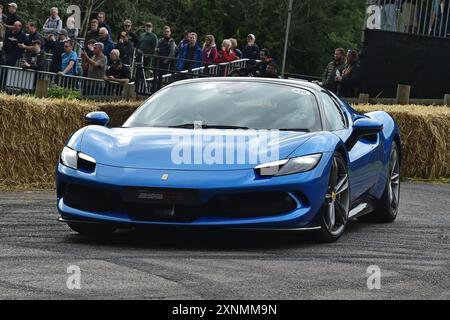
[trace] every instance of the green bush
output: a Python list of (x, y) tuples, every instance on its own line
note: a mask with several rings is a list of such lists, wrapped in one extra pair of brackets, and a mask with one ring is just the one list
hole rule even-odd
[(81, 98), (81, 91), (77, 90), (66, 89), (57, 85), (53, 84), (49, 86), (48, 91), (48, 98), (64, 99), (75, 100), (80, 100)]

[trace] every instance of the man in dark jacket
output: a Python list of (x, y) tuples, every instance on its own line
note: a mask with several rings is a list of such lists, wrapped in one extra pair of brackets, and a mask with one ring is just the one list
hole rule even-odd
[(154, 90), (155, 91), (160, 89), (162, 85), (162, 79), (163, 75), (167, 74), (171, 70), (174, 63), (176, 52), (176, 44), (174, 40), (171, 35), (171, 29), (168, 25), (163, 28), (163, 37), (158, 42), (156, 50), (155, 49), (156, 54), (159, 58), (156, 59), (155, 65), (157, 69), (156, 72), (157, 79), (156, 80), (156, 86)]
[(106, 13), (104, 12), (99, 12), (97, 16), (97, 19), (99, 23), (99, 29), (104, 28), (106, 28), (108, 32), (108, 34), (112, 35), (112, 30), (110, 26), (107, 24), (106, 19)]
[(19, 44), (20, 48), (28, 51), (32, 51), (34, 46), (33, 42), (36, 41), (40, 41), (40, 49), (45, 52), (44, 47), (44, 39), (41, 34), (37, 31), (37, 27), (35, 23), (33, 22), (29, 22), (26, 27), (27, 33), (28, 33), (25, 44), (21, 45)]
[(336, 81), (336, 77), (342, 76), (342, 72), (345, 67), (345, 49), (339, 48), (335, 50), (334, 60), (329, 63), (326, 68), (322, 76), (322, 82), (324, 88), (333, 92), (333, 93), (337, 93), (337, 89), (338, 85)]
[(5, 64), (9, 66), (15, 66), (18, 60), (22, 57), (23, 51), (19, 45), (26, 43), (26, 36), (22, 30), (22, 26), (21, 22), (17, 21), (14, 24), (12, 29), (7, 33), (4, 46), (5, 58)]
[(255, 60), (259, 59), (260, 50), (259, 46), (255, 43), (256, 39), (255, 35), (251, 34), (249, 34), (247, 38), (247, 45), (243, 48), (242, 53), (242, 58)]
[(64, 46), (65, 43), (68, 39), (68, 33), (66, 29), (62, 29), (60, 34), (58, 36), (58, 41), (53, 34), (49, 35), (46, 47), (52, 55), (52, 61), (50, 65), (50, 72), (56, 73), (61, 71), (62, 59), (62, 55), (65, 51)]
[(129, 39), (129, 35), (124, 31), (120, 34), (120, 38), (118, 44), (116, 45), (116, 49), (118, 49), (120, 53), (120, 57), (124, 65), (130, 65), (132, 61), (134, 51), (134, 47), (132, 42)]
[(358, 52), (354, 50), (350, 49), (347, 54), (347, 59), (345, 67), (342, 72), (341, 76), (336, 77), (336, 81), (338, 84), (338, 96), (347, 98), (351, 97), (355, 97), (357, 89), (359, 88), (361, 79), (361, 74)]
[(43, 71), (45, 66), (45, 56), (44, 52), (41, 48), (41, 41), (39, 40), (33, 40), (29, 50), (25, 53), (23, 61), (21, 66), (25, 69), (30, 69), (39, 71)]
[[(123, 25), (123, 29), (119, 35), (119, 41), (121, 36), (121, 35), (124, 31), (127, 35), (128, 39), (133, 45), (133, 47), (137, 47), (138, 46), (139, 38), (137, 34), (132, 30), (132, 24), (131, 20), (128, 20), (128, 19), (124, 21)], [(123, 60), (122, 62), (126, 64)]]
[(86, 43), (90, 40), (95, 40), (96, 42), (99, 37), (99, 23), (97, 19), (93, 19), (90, 24), (90, 30), (88, 31), (86, 35), (85, 42)]

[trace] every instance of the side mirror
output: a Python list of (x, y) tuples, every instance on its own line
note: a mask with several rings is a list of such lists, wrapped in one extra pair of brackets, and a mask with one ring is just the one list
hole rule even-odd
[(85, 120), (87, 124), (88, 125), (92, 125), (107, 126), (107, 125), (110, 121), (110, 119), (108, 115), (104, 112), (92, 112), (85, 116)]
[(383, 123), (369, 118), (360, 118), (355, 121), (353, 125), (353, 132), (346, 143), (346, 148), (350, 151), (362, 137), (370, 136), (375, 135), (379, 133), (383, 130)]

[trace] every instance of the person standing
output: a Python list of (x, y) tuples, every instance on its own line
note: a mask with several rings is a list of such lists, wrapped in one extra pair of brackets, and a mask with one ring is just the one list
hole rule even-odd
[(88, 70), (87, 75), (89, 78), (98, 79), (104, 79), (105, 75), (107, 63), (107, 59), (103, 52), (104, 48), (103, 44), (99, 42), (94, 44), (94, 55), (90, 59), (86, 52), (82, 52), (81, 56), (84, 66)]
[(58, 14), (59, 13), (58, 8), (54, 7), (50, 9), (50, 16), (46, 21), (43, 27), (44, 35), (46, 37), (51, 34), (55, 35), (55, 36), (59, 34), (61, 31), (63, 27), (63, 23)]
[(176, 44), (172, 36), (171, 29), (168, 25), (163, 28), (163, 37), (158, 42), (156, 50), (156, 54), (158, 57), (155, 64), (156, 68), (156, 72), (157, 80), (156, 87), (153, 91), (155, 92), (161, 88), (163, 75), (167, 74), (172, 70), (172, 66), (174, 62), (176, 51)]
[(76, 53), (73, 49), (74, 49), (74, 43), (72, 40), (68, 40), (64, 42), (64, 52), (61, 57), (61, 71), (58, 72), (58, 75), (62, 76), (65, 75), (77, 75), (77, 63), (78, 57)]
[(217, 47), (215, 41), (215, 37), (212, 35), (207, 35), (205, 38), (205, 42), (203, 48), (202, 57), (203, 65), (206, 67), (214, 63), (217, 57), (218, 53)]
[(243, 58), (246, 59), (257, 60), (259, 57), (260, 53), (260, 49), (258, 45), (256, 43), (256, 38), (254, 34), (249, 34), (247, 37), (247, 45), (243, 47), (242, 54)]
[[(133, 47), (137, 47), (138, 46), (139, 38), (137, 34), (132, 30), (132, 24), (131, 20), (127, 19), (128, 20), (125, 20), (123, 24), (123, 28), (120, 34), (119, 35), (119, 42), (123, 32), (125, 32), (127, 35), (128, 40), (133, 44)], [(126, 64), (125, 61), (122, 60), (122, 62)]]
[(27, 33), (28, 33), (25, 44), (18, 45), (22, 48), (21, 49), (27, 50), (31, 50), (36, 46), (32, 43), (35, 41), (40, 41), (40, 50), (45, 51), (44, 43), (44, 39), (41, 34), (37, 31), (37, 27), (35, 23), (33, 22), (28, 22), (26, 26)]
[(108, 57), (113, 49), (114, 49), (116, 45), (115, 44), (111, 39), (108, 29), (105, 27), (101, 27), (99, 30), (99, 35), (98, 42), (100, 42), (103, 44), (104, 48), (103, 53), (104, 51), (104, 55)]
[(350, 49), (347, 54), (346, 64), (341, 76), (336, 77), (336, 81), (338, 84), (338, 96), (347, 98), (356, 96), (356, 91), (359, 87), (360, 83), (360, 69), (359, 56), (357, 51)]
[(62, 29), (60, 34), (58, 35), (58, 39), (56, 39), (55, 35), (51, 34), (47, 37), (46, 48), (52, 55), (52, 60), (50, 66), (50, 72), (57, 73), (61, 71), (62, 63), (62, 56), (65, 51), (64, 47), (65, 43), (68, 39), (68, 34), (66, 30)]
[(108, 32), (108, 34), (112, 35), (112, 30), (110, 26), (107, 24), (106, 19), (106, 13), (104, 12), (99, 12), (97, 16), (97, 19), (99, 23), (99, 29), (104, 28), (106, 28)]
[(21, 67), (25, 69), (28, 69), (40, 71), (44, 71), (45, 63), (45, 56), (43, 51), (41, 48), (41, 40), (33, 40), (30, 47), (29, 48), (25, 54), (22, 63)]
[(238, 43), (237, 39), (233, 38), (228, 39), (231, 41), (232, 46), (232, 50), (235, 52), (237, 59), (241, 59), (243, 58), (243, 54), (241, 50), (239, 49), (238, 48)]
[[(94, 55), (90, 59), (86, 52), (82, 52), (81, 56), (83, 63), (84, 69), (87, 70), (87, 77), (93, 79), (99, 79), (103, 80), (105, 76), (107, 63), (107, 59), (103, 52), (104, 46), (102, 42), (98, 42), (94, 44)], [(87, 81), (84, 85), (84, 95), (89, 96), (101, 96), (103, 92), (104, 87), (104, 83), (101, 83), (93, 81)]]
[(18, 60), (21, 58), (24, 51), (21, 47), (21, 44), (24, 44), (26, 41), (26, 36), (22, 30), (22, 24), (20, 21), (16, 21), (14, 24), (12, 29), (7, 33), (4, 46), (5, 58), (5, 64), (9, 66), (15, 66)]
[(121, 59), (124, 65), (131, 65), (132, 59), (133, 59), (134, 49), (133, 42), (129, 41), (128, 34), (124, 31), (120, 34), (120, 38), (118, 44), (116, 45), (116, 49), (119, 50)]
[(90, 29), (87, 33), (85, 39), (85, 43), (86, 43), (90, 40), (95, 40), (96, 42), (99, 37), (99, 23), (97, 19), (93, 19), (90, 24)]
[(345, 67), (345, 50), (341, 48), (335, 49), (334, 60), (329, 63), (326, 68), (322, 76), (323, 89), (324, 88), (336, 94), (337, 92), (338, 83), (336, 82), (336, 78), (342, 75), (342, 72)]
[(195, 68), (200, 68), (202, 65), (202, 50), (200, 46), (197, 41), (198, 37), (196, 33), (192, 32), (189, 36), (189, 41), (188, 45), (184, 47), (180, 53), (176, 68), (179, 71), (187, 70), (191, 70)]
[(152, 55), (154, 55), (158, 40), (157, 36), (153, 32), (153, 24), (149, 21), (145, 26), (145, 32), (139, 40), (138, 48), (140, 52), (143, 57), (143, 67), (146, 68), (146, 75), (150, 75), (149, 69), (152, 64)]
[(5, 21), (2, 21), (2, 24), (9, 30), (13, 29), (16, 22), (21, 22), (22, 24), (22, 20), (17, 14), (17, 9), (18, 7), (16, 3), (9, 3), (8, 6), (8, 13)]

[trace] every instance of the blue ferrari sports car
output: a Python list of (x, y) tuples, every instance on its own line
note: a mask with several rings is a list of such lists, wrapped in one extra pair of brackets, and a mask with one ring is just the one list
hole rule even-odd
[(402, 148), (399, 129), (392, 117), (383, 111), (359, 115), (349, 104), (317, 85), (303, 81), (251, 78), (210, 78), (181, 81), (167, 86), (151, 97), (120, 127), (108, 127), (109, 117), (105, 112), (95, 112), (86, 116), (87, 126), (72, 135), (63, 149), (57, 169), (57, 205), (61, 221), (80, 234), (107, 234), (119, 229), (149, 227), (203, 228), (303, 231), (314, 232), (322, 242), (333, 242), (340, 238), (350, 220), (359, 219), (376, 222), (392, 222), (396, 219), (399, 207)]

